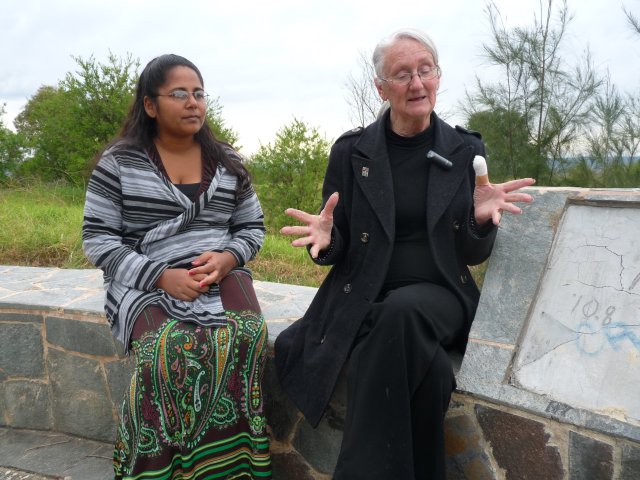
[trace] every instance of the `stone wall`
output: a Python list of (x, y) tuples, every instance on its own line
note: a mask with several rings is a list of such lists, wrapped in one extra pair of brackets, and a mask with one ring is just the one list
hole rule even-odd
[[(57, 431), (106, 442), (113, 442), (118, 409), (131, 372), (131, 362), (121, 354), (102, 316), (76, 313), (68, 314), (62, 309), (22, 308), (0, 308), (0, 425), (16, 428)], [(454, 395), (446, 423), (449, 478), (474, 480), (487, 479), (613, 479), (628, 480), (640, 478), (640, 446), (637, 442), (564, 423), (502, 404), (487, 401), (458, 390)], [(278, 386), (271, 357), (265, 371), (265, 389), (274, 463), (274, 478), (285, 480), (328, 480), (335, 464), (340, 444), (346, 405), (345, 381), (342, 377), (328, 410), (317, 429), (313, 430)], [(273, 322), (275, 331), (285, 323)]]
[(0, 315), (0, 424), (16, 428), (58, 431), (96, 440), (111, 441), (115, 438), (115, 424), (117, 417), (117, 408), (131, 373), (130, 361), (120, 355), (104, 318), (91, 315), (65, 315), (62, 311), (48, 310), (35, 310), (1, 309)]

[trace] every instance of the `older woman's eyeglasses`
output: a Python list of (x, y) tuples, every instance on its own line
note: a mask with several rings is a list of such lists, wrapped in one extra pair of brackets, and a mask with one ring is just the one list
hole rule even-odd
[(402, 86), (406, 86), (412, 81), (413, 77), (417, 75), (422, 82), (433, 79), (441, 76), (441, 70), (439, 66), (435, 66), (433, 67), (426, 67), (419, 69), (416, 73), (406, 72), (402, 72), (392, 77), (388, 78), (381, 78), (380, 80), (385, 82), (390, 83), (396, 84)]
[(191, 94), (197, 102), (204, 102), (208, 96), (204, 90), (198, 90), (191, 93), (185, 90), (175, 90), (167, 94), (157, 94), (156, 97), (166, 96), (176, 101), (181, 102), (186, 102)]

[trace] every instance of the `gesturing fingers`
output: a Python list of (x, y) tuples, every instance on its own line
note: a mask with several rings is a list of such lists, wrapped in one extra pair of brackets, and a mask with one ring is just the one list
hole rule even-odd
[(296, 235), (300, 236), (309, 234), (309, 227), (305, 226), (286, 226), (281, 228), (280, 232), (285, 235)]
[(284, 213), (289, 216), (303, 223), (310, 224), (315, 216), (301, 210), (296, 209), (292, 208), (287, 208)]
[(306, 236), (308, 237), (303, 237), (296, 239), (291, 242), (291, 245), (295, 247), (301, 247), (306, 246), (313, 243), (313, 238), (310, 236)]
[(506, 194), (504, 198), (505, 202), (511, 203), (516, 202), (524, 202), (528, 203), (532, 201), (533, 199), (534, 198), (530, 195), (525, 193), (514, 193), (510, 194)]
[(333, 219), (333, 212), (339, 200), (339, 192), (334, 192), (328, 199), (320, 215), (325, 218), (329, 219)]
[(535, 179), (531, 178), (521, 178), (523, 179), (518, 179), (506, 182), (502, 184), (503, 190), (507, 193), (511, 192), (515, 190), (535, 184)]

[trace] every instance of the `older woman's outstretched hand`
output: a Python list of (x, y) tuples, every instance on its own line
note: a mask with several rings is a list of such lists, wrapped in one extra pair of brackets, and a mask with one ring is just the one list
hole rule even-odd
[(329, 247), (331, 240), (331, 233), (333, 225), (333, 212), (339, 200), (339, 195), (336, 191), (329, 198), (319, 215), (313, 215), (300, 210), (290, 208), (285, 210), (285, 214), (307, 225), (305, 226), (285, 226), (279, 231), (285, 235), (295, 235), (301, 237), (292, 241), (291, 245), (295, 247), (299, 247), (311, 245), (310, 253), (313, 258), (317, 258), (320, 251), (324, 250)]
[(494, 184), (476, 185), (474, 192), (474, 208), (476, 224), (481, 226), (492, 219), (494, 225), (499, 225), (503, 211), (505, 211), (515, 214), (519, 214), (523, 212), (519, 207), (513, 204), (515, 202), (524, 202), (529, 203), (534, 199), (531, 195), (524, 193), (511, 193), (521, 188), (533, 185), (536, 181), (531, 178), (523, 178), (499, 184)]

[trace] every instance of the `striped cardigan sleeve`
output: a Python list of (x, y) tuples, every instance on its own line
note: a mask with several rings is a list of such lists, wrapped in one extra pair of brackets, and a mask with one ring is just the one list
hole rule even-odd
[(238, 266), (243, 266), (255, 257), (263, 244), (265, 235), (264, 218), (260, 204), (256, 194), (252, 186), (248, 186), (245, 190), (240, 193), (237, 206), (231, 216), (230, 232), (232, 237), (230, 241), (224, 250), (230, 252), (235, 256)]
[(122, 197), (119, 165), (112, 153), (106, 153), (100, 160), (91, 177), (88, 185), (84, 211), (82, 234), (84, 253), (93, 264), (104, 271), (105, 275), (130, 288), (145, 291), (155, 290), (155, 283), (168, 266), (165, 262), (152, 261), (146, 256), (135, 251), (133, 247), (124, 243), (122, 236), (123, 225), (122, 216)]

